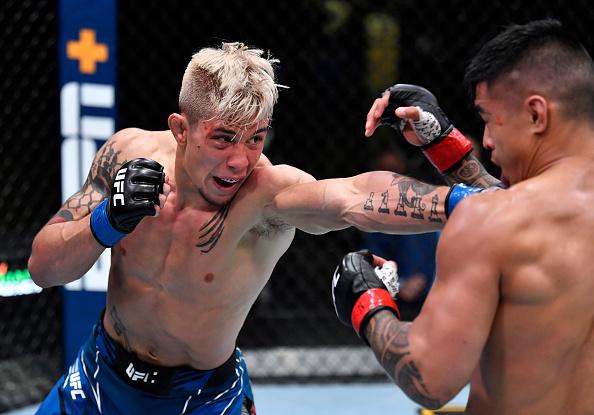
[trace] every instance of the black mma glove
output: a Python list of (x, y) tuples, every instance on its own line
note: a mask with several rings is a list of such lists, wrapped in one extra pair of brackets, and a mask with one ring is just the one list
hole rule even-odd
[(472, 150), (472, 144), (460, 131), (456, 129), (439, 106), (436, 97), (428, 90), (419, 86), (407, 84), (397, 84), (387, 89), (390, 93), (389, 102), (380, 119), (380, 125), (389, 125), (401, 135), (407, 121), (399, 118), (395, 114), (395, 108), (413, 106), (418, 108), (420, 112), (420, 120), (410, 122), (417, 136), (424, 144), (422, 151), (431, 162), (441, 173), (445, 173), (452, 168)]
[(165, 177), (163, 166), (153, 160), (145, 158), (138, 158), (125, 162), (115, 175), (111, 192), (108, 198), (103, 200), (92, 212), (90, 224), (93, 235), (100, 244), (106, 247), (111, 247), (129, 233), (133, 231), (140, 221), (146, 216), (154, 216), (156, 212), (155, 205), (159, 205), (159, 194), (163, 192), (163, 188)]
[(401, 317), (394, 298), (398, 292), (398, 278), (394, 261), (386, 262), (381, 268), (373, 266), (373, 256), (367, 249), (345, 255), (335, 271), (332, 283), (332, 293), (335, 310), (340, 321), (347, 326), (352, 326), (359, 336), (369, 345), (364, 335), (365, 328), (372, 316), (378, 311), (387, 309), (395, 313), (397, 317)]

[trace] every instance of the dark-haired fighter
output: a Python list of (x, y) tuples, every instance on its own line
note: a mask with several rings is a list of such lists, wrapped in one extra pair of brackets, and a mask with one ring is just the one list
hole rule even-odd
[(411, 399), (428, 408), (440, 408), (470, 381), (470, 393), (466, 414), (562, 415), (594, 413), (594, 234), (594, 65), (588, 53), (557, 21), (544, 20), (510, 27), (483, 46), (467, 68), (465, 79), (472, 92), (474, 103), (485, 124), (483, 145), (492, 152), (492, 161), (501, 167), (503, 181), (510, 185), (509, 190), (479, 194), (463, 201), (454, 211), (440, 237), (437, 256), (437, 278), (418, 317), (411, 323), (400, 322), (391, 297), (379, 278), (389, 276), (394, 284), (395, 274), (380, 272), (383, 261), (363, 252), (349, 254), (341, 262), (334, 277), (333, 292), (337, 314), (342, 322), (352, 325), (373, 350), (386, 371)]

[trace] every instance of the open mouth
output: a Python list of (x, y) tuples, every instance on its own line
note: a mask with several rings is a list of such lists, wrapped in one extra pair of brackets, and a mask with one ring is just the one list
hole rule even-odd
[(222, 178), (218, 177), (214, 177), (215, 182), (220, 186), (224, 188), (229, 188), (233, 186), (238, 182), (239, 182), (239, 179)]

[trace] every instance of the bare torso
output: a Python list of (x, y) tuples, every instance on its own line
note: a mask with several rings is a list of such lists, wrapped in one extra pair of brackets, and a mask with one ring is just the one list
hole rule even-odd
[(500, 282), (500, 304), (478, 367), (473, 376), (467, 414), (557, 415), (562, 414), (594, 414), (594, 295), (594, 210), (594, 164), (592, 158), (576, 158), (566, 160), (537, 177), (521, 183), (498, 195), (490, 195), (493, 208), (492, 217), (484, 219), (494, 227), (494, 248), (499, 254), (498, 260), (502, 267)]
[[(257, 167), (228, 206), (205, 210), (190, 206), (181, 206), (179, 194), (174, 182), (166, 203), (159, 216), (145, 218), (134, 231), (113, 248), (106, 311), (104, 322), (110, 336), (144, 360), (166, 366), (188, 365), (198, 369), (213, 368), (223, 363), (231, 354), (234, 349), (237, 336), (251, 307), (270, 276), (276, 263), (289, 246), (294, 236), (294, 228), (263, 217), (263, 207), (269, 198), (268, 187), (261, 184), (263, 179), (262, 170)], [(168, 132), (149, 133), (157, 144), (149, 153), (123, 155), (128, 159), (141, 156), (153, 158), (165, 166), (165, 171), (170, 180), (174, 179), (175, 143)], [(223, 228), (220, 237), (216, 237), (219, 226)]]

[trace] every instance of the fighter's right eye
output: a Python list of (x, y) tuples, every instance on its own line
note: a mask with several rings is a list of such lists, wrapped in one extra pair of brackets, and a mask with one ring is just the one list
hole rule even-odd
[(233, 143), (233, 138), (232, 136), (228, 136), (222, 135), (224, 136), (215, 136), (211, 138), (214, 142), (216, 146), (221, 147), (225, 147), (230, 144)]
[(231, 142), (233, 141), (233, 137), (229, 136), (216, 136), (212, 139), (219, 140), (227, 142)]

